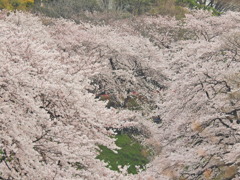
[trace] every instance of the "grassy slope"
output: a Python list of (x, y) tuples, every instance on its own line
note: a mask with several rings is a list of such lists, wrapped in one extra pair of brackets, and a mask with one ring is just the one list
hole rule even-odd
[(121, 135), (116, 135), (116, 145), (122, 148), (119, 150), (115, 150), (118, 152), (116, 153), (104, 146), (100, 145), (99, 147), (101, 150), (100, 154), (96, 157), (99, 159), (104, 161), (108, 163), (108, 167), (113, 170), (118, 171), (119, 171), (118, 166), (121, 165), (119, 166), (129, 165), (128, 172), (128, 173), (135, 174), (138, 172), (136, 168), (136, 166), (140, 166), (140, 169), (144, 169), (145, 166), (149, 161), (147, 157), (149, 156), (149, 152), (139, 143), (128, 135), (126, 134), (119, 134)]

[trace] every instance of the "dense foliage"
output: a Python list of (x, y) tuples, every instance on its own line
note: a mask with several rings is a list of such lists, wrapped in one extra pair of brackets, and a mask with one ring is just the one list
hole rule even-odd
[(57, 17), (57, 18), (61, 17), (74, 20), (75, 22), (79, 23), (79, 18), (83, 19), (95, 21), (99, 21), (103, 20), (106, 21), (109, 19), (119, 19), (129, 17), (136, 15), (141, 15), (146, 13), (154, 15), (157, 14), (175, 16), (179, 18), (183, 17), (186, 10), (182, 7), (177, 5), (174, 0), (92, 0), (88, 1), (82, 0), (58, 0), (44, 1), (36, 0), (34, 7), (32, 11), (36, 13), (40, 13), (50, 17)]
[(184, 5), (191, 8), (192, 9), (202, 9), (212, 11), (214, 15), (219, 15), (223, 12), (225, 12), (229, 10), (239, 10), (239, 5), (240, 5), (238, 1), (234, 0), (176, 0), (176, 4), (185, 6)]
[(61, 17), (74, 20), (75, 22), (79, 23), (79, 19), (84, 19), (94, 21), (102, 21), (106, 22), (110, 19), (119, 19), (143, 14), (154, 15), (160, 14), (161, 15), (173, 16), (179, 19), (183, 18), (188, 11), (187, 7), (188, 8), (193, 9), (202, 9), (207, 10), (213, 13), (213, 15), (218, 15), (229, 10), (239, 10), (240, 5), (237, 0), (213, 0), (209, 1), (195, 0), (91, 0), (87, 1), (83, 0), (50, 0), (52, 1), (44, 0), (36, 0), (34, 7), (32, 11), (36, 13), (41, 13), (50, 17)]
[(34, 0), (0, 0), (0, 9), (17, 10), (15, 9), (21, 10), (25, 10), (29, 9), (33, 6)]
[[(178, 20), (170, 17), (156, 16), (143, 16), (109, 22), (109, 25), (96, 25), (78, 20), (79, 24), (69, 20), (57, 19), (20, 12), (0, 11), (0, 175), (0, 179), (47, 179), (91, 179), (130, 179), (166, 180), (181, 179), (197, 180), (204, 179), (239, 179), (240, 133), (240, 88), (239, 54), (240, 42), (240, 13), (230, 12), (217, 16), (212, 16), (211, 12), (200, 10), (187, 13), (185, 18)], [(126, 161), (113, 171), (105, 160), (114, 152), (122, 152), (126, 150), (131, 153), (140, 153), (141, 147), (147, 147), (154, 156), (148, 160), (137, 157), (147, 165), (135, 175), (130, 173)], [(130, 151), (129, 147), (119, 149), (120, 144), (112, 137), (119, 133), (116, 130), (133, 135), (137, 143), (133, 142), (136, 152)], [(109, 151), (107, 157), (100, 158), (101, 150)], [(125, 136), (120, 142), (132, 141)], [(137, 173), (136, 167), (131, 166), (132, 172)]]
[(107, 21), (110, 19), (116, 19), (130, 17), (137, 15), (147, 14), (151, 15), (162, 14), (160, 15), (174, 16), (178, 19), (183, 18), (188, 11), (185, 7), (192, 9), (202, 9), (210, 11), (215, 15), (220, 15), (220, 14), (229, 10), (240, 10), (239, 2), (236, 0), (169, 0), (87, 0), (34, 0), (0, 0), (0, 9), (17, 10), (28, 10), (35, 13), (39, 14), (43, 14), (50, 17), (58, 18), (62, 17), (62, 18), (74, 20), (75, 22), (79, 23), (79, 19), (84, 19), (88, 21)]

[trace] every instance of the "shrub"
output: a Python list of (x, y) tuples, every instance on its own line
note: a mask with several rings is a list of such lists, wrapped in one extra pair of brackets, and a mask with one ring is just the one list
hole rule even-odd
[(0, 9), (17, 10), (15, 9), (22, 10), (26, 10), (33, 6), (34, 0), (0, 0)]
[(170, 16), (174, 16), (178, 19), (182, 19), (181, 18), (185, 17), (185, 13), (187, 13), (187, 9), (183, 8), (183, 7), (178, 5), (175, 0), (162, 0), (158, 2), (157, 5), (152, 7), (150, 11), (151, 14), (158, 14)]

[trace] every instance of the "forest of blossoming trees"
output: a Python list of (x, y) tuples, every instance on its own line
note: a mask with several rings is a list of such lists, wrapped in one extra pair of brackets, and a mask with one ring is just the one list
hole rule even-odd
[[(240, 178), (240, 46), (240, 13), (228, 12), (219, 16), (214, 16), (209, 12), (201, 10), (191, 11), (182, 19), (158, 16), (142, 16), (112, 21), (107, 24), (96, 24), (84, 22), (77, 24), (70, 20), (56, 19), (19, 12), (9, 12), (2, 10), (0, 15), (0, 180), (72, 180), (76, 179), (103, 180), (115, 179), (124, 180), (223, 180)], [(114, 171), (107, 167), (107, 163), (97, 158), (100, 144), (114, 150), (119, 149), (112, 137), (122, 130), (134, 133), (134, 138), (151, 151), (149, 162), (144, 169), (139, 168), (138, 174), (127, 173), (128, 165), (119, 167), (119, 171)]]

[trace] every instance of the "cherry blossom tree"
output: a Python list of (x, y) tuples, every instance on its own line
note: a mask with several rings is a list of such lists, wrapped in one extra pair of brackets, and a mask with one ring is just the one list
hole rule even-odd
[[(20, 12), (12, 13), (0, 11), (0, 129), (1, 133), (0, 142), (0, 179), (161, 179), (184, 179), (239, 178), (239, 122), (239, 54), (239, 27), (240, 13), (229, 12), (219, 17), (213, 16), (208, 12), (202, 11), (191, 11), (184, 19), (178, 20), (173, 18), (144, 16), (133, 19), (120, 20), (104, 25), (96, 25), (82, 22), (78, 24), (62, 19), (53, 19)], [(114, 129), (133, 128), (138, 129), (142, 136), (136, 137), (141, 143), (151, 148), (154, 155), (145, 170), (135, 175), (126, 174), (126, 165), (121, 172), (116, 172), (107, 168), (105, 163), (97, 159), (98, 151), (98, 145), (104, 145), (111, 149), (118, 148), (111, 137), (115, 134)], [(142, 108), (128, 110), (124, 104), (128, 98), (135, 98)], [(98, 101), (99, 94), (104, 96), (106, 101), (112, 97), (122, 105), (106, 108), (108, 102)]]

